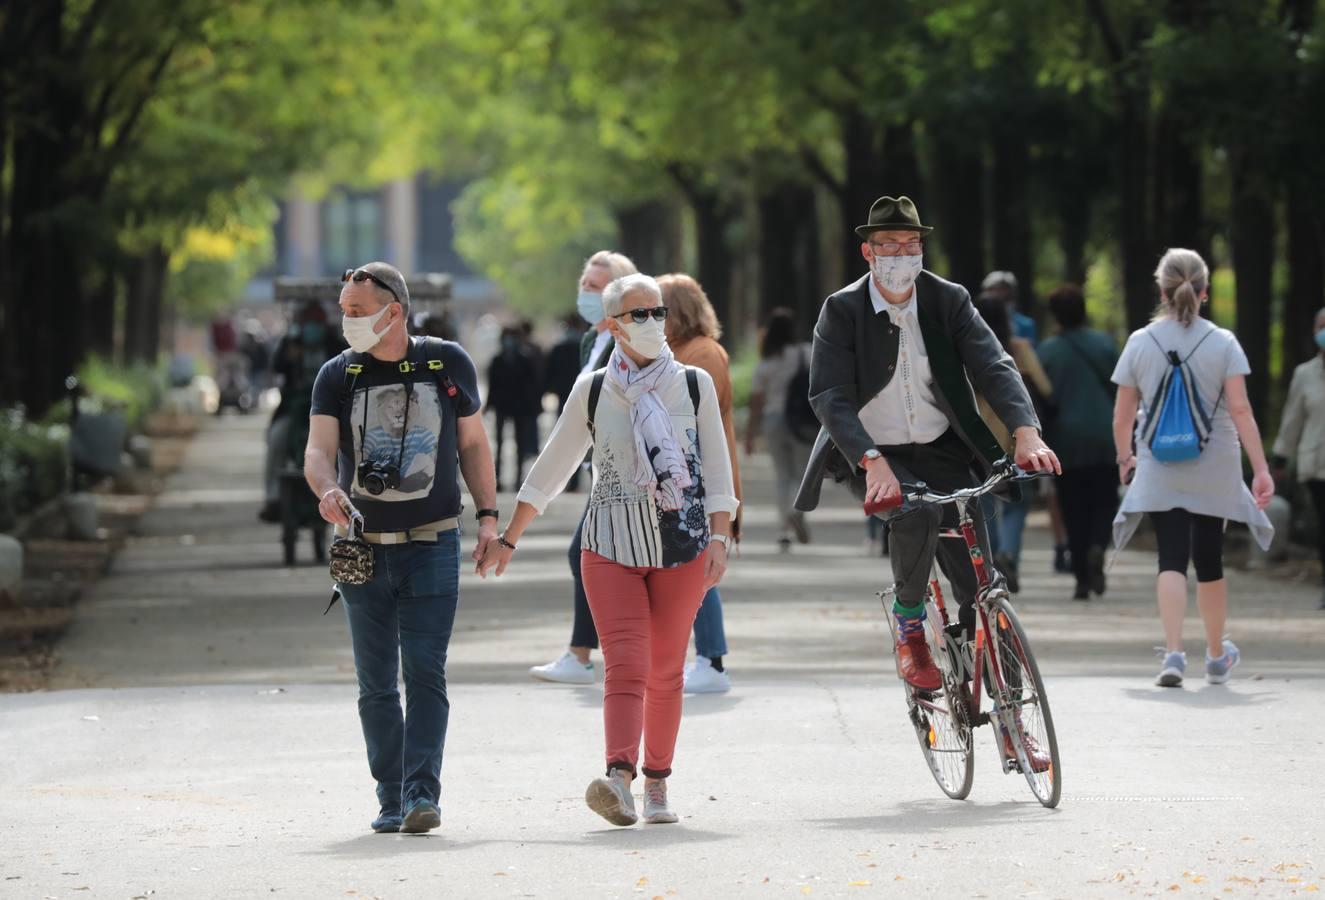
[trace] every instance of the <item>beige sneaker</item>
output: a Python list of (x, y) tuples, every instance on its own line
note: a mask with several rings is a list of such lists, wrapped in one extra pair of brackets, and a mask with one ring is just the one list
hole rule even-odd
[(644, 821), (648, 824), (669, 824), (678, 822), (678, 816), (668, 807), (666, 780), (646, 780), (644, 795)]
[(637, 823), (638, 817), (626, 773), (613, 768), (607, 777), (594, 779), (587, 789), (585, 798), (588, 807), (614, 825), (629, 826)]

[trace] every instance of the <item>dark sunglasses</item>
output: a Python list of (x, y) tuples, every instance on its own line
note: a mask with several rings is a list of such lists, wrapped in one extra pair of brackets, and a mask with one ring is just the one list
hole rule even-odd
[(637, 308), (624, 313), (614, 315), (613, 318), (623, 318), (629, 315), (633, 321), (638, 324), (645, 323), (651, 315), (656, 321), (663, 321), (667, 318), (668, 312), (668, 308), (664, 306), (659, 306), (651, 308)]
[(343, 272), (341, 279), (342, 283), (353, 281), (355, 283), (361, 283), (365, 281), (371, 281), (376, 285), (387, 291), (392, 295), (396, 302), (400, 303), (400, 298), (392, 287), (380, 278), (365, 270), (349, 268)]

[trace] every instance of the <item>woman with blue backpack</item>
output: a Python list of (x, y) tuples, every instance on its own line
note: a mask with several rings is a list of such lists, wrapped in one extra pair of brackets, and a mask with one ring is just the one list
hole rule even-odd
[[(1197, 605), (1206, 628), (1206, 681), (1224, 684), (1241, 657), (1235, 644), (1223, 636), (1227, 612), (1227, 586), (1222, 567), (1224, 529), (1229, 520), (1244, 522), (1262, 548), (1268, 548), (1273, 529), (1263, 510), (1273, 496), (1274, 486), (1246, 390), (1249, 362), (1235, 335), (1200, 317), (1200, 307), (1208, 298), (1209, 270), (1199, 254), (1187, 249), (1169, 249), (1155, 270), (1162, 303), (1152, 323), (1130, 335), (1111, 379), (1118, 385), (1113, 429), (1120, 479), (1129, 486), (1114, 524), (1115, 544), (1120, 550), (1132, 536), (1143, 514), (1149, 516), (1157, 536), (1159, 562), (1157, 601), (1165, 636), (1162, 667), (1156, 683), (1167, 688), (1181, 686), (1185, 670), (1182, 630), (1187, 602), (1187, 568), (1193, 562), (1197, 580)], [(1254, 475), (1250, 491), (1242, 480), (1242, 449), (1246, 450)]]

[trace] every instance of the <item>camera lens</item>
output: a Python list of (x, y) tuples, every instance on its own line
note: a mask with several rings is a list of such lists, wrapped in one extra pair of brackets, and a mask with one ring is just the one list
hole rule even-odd
[(385, 481), (381, 475), (377, 473), (368, 473), (363, 476), (362, 481), (364, 489), (370, 494), (375, 496), (383, 493), (386, 488)]

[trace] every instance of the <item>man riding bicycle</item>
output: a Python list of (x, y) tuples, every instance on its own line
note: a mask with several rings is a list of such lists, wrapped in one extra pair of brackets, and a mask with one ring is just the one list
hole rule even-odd
[[(815, 509), (824, 477), (847, 483), (866, 504), (900, 498), (900, 483), (926, 482), (933, 491), (944, 492), (974, 486), (976, 468), (982, 481), (1005, 453), (978, 415), (972, 389), (978, 391), (1015, 437), (1014, 462), (1027, 471), (1062, 472), (1056, 456), (1043, 442), (1032, 402), (1016, 366), (972, 304), (968, 291), (923, 269), (923, 237), (933, 229), (922, 224), (912, 200), (884, 196), (871, 205), (867, 223), (856, 229), (870, 273), (830, 296), (823, 305), (815, 330), (810, 370), (810, 401), (822, 425), (794, 507), (803, 511)], [(935, 555), (960, 604), (959, 621), (968, 636), (974, 633), (974, 609), (977, 581), (966, 546), (938, 538), (947, 513), (935, 506), (907, 502), (888, 513), (899, 667), (906, 682), (921, 690), (938, 690), (942, 680), (924, 636), (924, 599)], [(987, 530), (977, 516), (980, 543), (989, 561)]]

